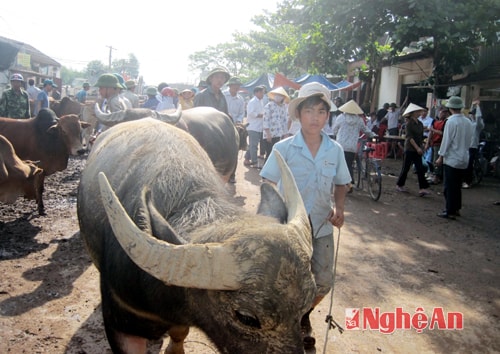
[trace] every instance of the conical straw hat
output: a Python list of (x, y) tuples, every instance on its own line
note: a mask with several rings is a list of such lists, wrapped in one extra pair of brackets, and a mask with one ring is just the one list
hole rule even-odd
[(412, 103), (411, 102), (405, 110), (403, 114), (403, 116), (404, 116), (415, 111), (418, 111), (423, 110), (425, 109), (415, 104)]
[(283, 87), (279, 87), (274, 89), (268, 93), (268, 97), (272, 100), (274, 100), (274, 95), (277, 94), (284, 96), (284, 99), (285, 103), (289, 103), (290, 102), (290, 98), (288, 94), (284, 88)]
[(363, 114), (364, 112), (354, 100), (350, 100), (339, 108), (339, 110), (345, 113), (354, 114)]

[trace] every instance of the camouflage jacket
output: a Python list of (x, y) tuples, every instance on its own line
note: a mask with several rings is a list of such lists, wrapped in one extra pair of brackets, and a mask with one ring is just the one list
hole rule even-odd
[(29, 95), (25, 90), (21, 89), (21, 93), (19, 94), (10, 89), (4, 91), (0, 100), (0, 117), (15, 118), (30, 118), (31, 116), (30, 112)]

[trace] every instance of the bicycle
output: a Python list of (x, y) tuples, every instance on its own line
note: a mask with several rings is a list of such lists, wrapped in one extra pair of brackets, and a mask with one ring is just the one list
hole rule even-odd
[(484, 141), (479, 143), (478, 151), (473, 161), (472, 170), (473, 179), (472, 180), (472, 185), (478, 185), (482, 180), (487, 171), (487, 161), (483, 154), (484, 147), (486, 144)]
[(366, 146), (366, 139), (360, 139), (360, 148), (359, 148), (353, 163), (353, 179), (355, 179), (355, 185), (358, 190), (363, 190), (366, 182), (367, 189), (373, 201), (378, 201), (381, 195), (382, 189), (382, 179), (381, 168), (379, 163), (380, 159), (374, 158), (369, 156), (370, 153), (376, 150)]

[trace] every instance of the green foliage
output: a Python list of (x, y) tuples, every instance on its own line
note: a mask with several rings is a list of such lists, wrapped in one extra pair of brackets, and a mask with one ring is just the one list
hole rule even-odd
[[(404, 49), (414, 42), (433, 57), (435, 66), (431, 81), (443, 83), (449, 81), (454, 74), (461, 73), (464, 67), (477, 61), (478, 46), (498, 44), (500, 4), (497, 0), (338, 0), (282, 0), (275, 13), (265, 12), (252, 20), (261, 29), (245, 34), (235, 34), (233, 42), (212, 47), (207, 51), (195, 53), (190, 57), (192, 69), (200, 69), (215, 63), (225, 63), (234, 73), (247, 74), (257, 71), (277, 71), (289, 76), (299, 75), (305, 72), (338, 75), (345, 74), (347, 61), (366, 60), (368, 67), (365, 73), (370, 80), (380, 70), (384, 60), (390, 60), (402, 55)], [(429, 37), (432, 41), (419, 41)], [(240, 48), (241, 52), (235, 53), (235, 48)], [(237, 57), (237, 65), (233, 64)]]
[(96, 82), (99, 76), (104, 73), (110, 72), (125, 73), (130, 77), (134, 79), (137, 79), (139, 75), (140, 64), (134, 54), (129, 54), (128, 59), (118, 59), (113, 61), (111, 71), (108, 66), (99, 60), (94, 60), (88, 63), (86, 67), (83, 71), (79, 71), (62, 67), (61, 74), (62, 80), (64, 85), (70, 85), (75, 78), (86, 78), (92, 85)]
[(84, 77), (84, 73), (82, 71), (78, 71), (70, 68), (66, 68), (65, 66), (62, 66), (61, 71), (61, 75), (62, 85), (71, 85), (72, 81), (76, 78)]
[(92, 78), (96, 78), (102, 74), (108, 72), (109, 70), (105, 64), (98, 60), (95, 60), (88, 63), (85, 72), (85, 77)]
[(138, 60), (134, 54), (130, 53), (128, 59), (117, 59), (113, 60), (112, 65), (111, 71), (119, 73), (124, 74), (133, 79), (137, 79), (139, 75), (139, 70), (140, 66)]

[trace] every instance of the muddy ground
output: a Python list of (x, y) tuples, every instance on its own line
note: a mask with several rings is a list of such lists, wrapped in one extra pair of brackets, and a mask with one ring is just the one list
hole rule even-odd
[[(410, 173), (407, 185), (412, 193), (404, 194), (396, 192), (394, 187), (402, 160), (385, 160), (383, 164), (384, 188), (380, 201), (374, 203), (364, 191), (356, 191), (348, 196), (346, 204), (346, 223), (341, 232), (335, 289), (332, 304), (329, 295), (314, 311), (312, 316), (317, 342), (316, 349), (308, 353), (475, 353), (500, 352), (500, 207), (492, 204), (500, 199), (500, 181), (491, 177), (486, 178), (480, 185), (464, 192), (464, 205), (461, 218), (453, 222), (435, 217), (444, 205), (440, 186), (433, 186), (433, 195), (422, 198), (417, 195), (416, 177)], [(68, 169), (47, 178), (45, 200), (47, 216), (37, 217), (35, 203), (21, 200), (14, 205), (0, 205), (0, 353), (62, 353), (95, 354), (110, 353), (103, 330), (97, 270), (90, 262), (78, 233), (75, 191), (85, 162), (84, 158), (71, 158)], [(346, 330), (342, 334), (336, 329), (327, 330), (326, 317), (330, 311), (333, 317), (344, 329), (346, 308), (368, 309), (364, 316), (378, 308), (383, 313), (394, 313), (398, 307), (414, 319), (418, 308), (430, 318), (442, 308), (444, 313), (453, 312), (463, 314), (463, 330), (438, 330), (437, 316), (434, 330), (424, 323), (421, 333), (414, 329), (396, 329), (390, 334), (361, 326), (360, 330)], [(243, 167), (241, 159), (236, 184), (227, 187), (241, 206), (255, 212), (258, 202), (260, 181), (257, 170)], [(186, 341), (186, 353), (217, 353), (212, 344), (198, 331), (193, 328)], [(163, 345), (159, 342), (152, 345), (150, 352), (157, 352)]]

